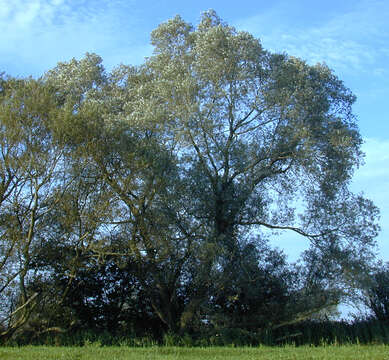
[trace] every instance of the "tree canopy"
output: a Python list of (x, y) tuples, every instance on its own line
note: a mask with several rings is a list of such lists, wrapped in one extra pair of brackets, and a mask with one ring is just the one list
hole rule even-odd
[[(212, 11), (207, 11), (196, 28), (178, 16), (155, 29), (150, 36), (155, 52), (140, 66), (121, 65), (109, 72), (104, 69), (101, 57), (88, 53), (83, 59), (60, 63), (37, 80), (2, 78), (0, 98), (0, 212), (0, 295), (8, 298), (1, 307), (3, 336), (9, 336), (27, 323), (43, 331), (60, 327), (67, 330), (84, 324), (113, 327), (116, 321), (127, 329), (152, 320), (163, 331), (196, 331), (204, 326), (237, 327), (254, 330), (298, 320), (338, 303), (356, 278), (362, 276), (374, 258), (378, 211), (372, 202), (348, 190), (353, 172), (363, 162), (362, 141), (351, 107), (356, 98), (325, 64), (310, 65), (298, 58), (265, 50), (259, 40), (226, 24)], [(268, 244), (269, 231), (297, 233), (309, 240), (310, 246), (299, 264), (287, 264), (285, 255)]]

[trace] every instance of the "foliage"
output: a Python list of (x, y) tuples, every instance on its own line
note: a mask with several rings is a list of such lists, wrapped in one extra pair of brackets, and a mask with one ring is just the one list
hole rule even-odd
[[(162, 24), (150, 34), (155, 53), (139, 67), (122, 65), (107, 73), (99, 56), (87, 53), (83, 59), (60, 63), (38, 80), (1, 77), (0, 100), (0, 254), (1, 335), (4, 339), (21, 337), (64, 336), (79, 331), (148, 337), (168, 343), (176, 339), (189, 344), (206, 333), (218, 342), (216, 334), (238, 339), (253, 333), (269, 334), (307, 319), (317, 319), (319, 313), (336, 306), (370, 269), (374, 254), (378, 210), (371, 201), (351, 192), (348, 187), (353, 171), (362, 163), (361, 138), (351, 109), (355, 97), (326, 65), (312, 66), (297, 58), (264, 50), (259, 40), (226, 24), (212, 11), (207, 11), (196, 28), (177, 17)], [(305, 237), (311, 243), (298, 264), (289, 265), (283, 253), (268, 246), (269, 232), (285, 231)]]
[(11, 334), (26, 322), (36, 302), (37, 293), (29, 292), (27, 285), (40, 277), (39, 270), (32, 265), (36, 256), (41, 252), (44, 245), (50, 238), (50, 222), (48, 218), (60, 201), (63, 191), (71, 180), (65, 170), (66, 151), (61, 145), (61, 135), (56, 132), (57, 124), (67, 116), (66, 110), (59, 108), (52, 88), (41, 81), (29, 79), (23, 80), (7, 79), (3, 85), (1, 97), (1, 145), (1, 206), (0, 241), (1, 245), (0, 276), (0, 295), (8, 297), (1, 310), (7, 324), (7, 330), (0, 334), (6, 336)]

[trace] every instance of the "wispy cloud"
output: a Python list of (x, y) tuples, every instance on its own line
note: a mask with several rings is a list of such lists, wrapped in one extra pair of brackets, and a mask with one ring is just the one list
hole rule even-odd
[[(115, 64), (119, 56), (122, 62), (138, 63), (151, 52), (147, 44), (147, 34), (142, 38), (138, 32), (131, 31), (133, 27), (139, 26), (139, 18), (133, 5), (135, 1), (113, 0), (102, 0), (98, 1), (80, 0), (76, 2), (71, 0), (12, 0), (0, 0), (0, 62), (1, 69), (14, 75), (29, 75), (24, 71), (34, 69), (36, 76), (53, 66), (59, 61), (67, 60), (73, 57), (81, 57), (86, 51), (99, 53), (110, 66)], [(8, 60), (18, 58), (11, 69), (4, 68), (6, 64), (10, 64)]]
[(386, 72), (386, 65), (389, 58), (389, 27), (388, 23), (389, 13), (389, 7), (384, 1), (374, 0), (361, 0), (355, 2), (353, 10), (332, 15), (315, 23), (303, 26), (297, 22), (293, 24), (293, 18), (285, 20), (285, 7), (274, 8), (270, 11), (237, 22), (237, 27), (248, 31), (261, 38), (265, 47), (277, 51), (285, 51), (290, 54), (301, 57), (312, 63), (324, 61), (332, 67), (341, 71), (347, 71), (347, 69), (362, 71), (368, 71), (379, 76)]

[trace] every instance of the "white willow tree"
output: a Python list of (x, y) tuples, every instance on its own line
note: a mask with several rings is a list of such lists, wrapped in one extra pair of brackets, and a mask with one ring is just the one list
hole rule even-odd
[(193, 199), (192, 218), (207, 225), (207, 241), (216, 244), (221, 251), (208, 266), (219, 264), (222, 268), (232, 265), (241, 237), (253, 230), (269, 229), (295, 232), (309, 239), (311, 247), (305, 259), (316, 259), (316, 266), (321, 261), (322, 270), (331, 277), (355, 276), (372, 257), (378, 230), (377, 219), (378, 211), (372, 202), (351, 192), (348, 187), (354, 170), (362, 163), (361, 139), (352, 110), (354, 96), (325, 64), (311, 66), (302, 60), (283, 54), (273, 54), (263, 49), (259, 40), (222, 22), (215, 12), (210, 11), (203, 14), (200, 24), (195, 28), (178, 17), (160, 25), (152, 34), (154, 53), (144, 64), (143, 69), (150, 79), (140, 90), (139, 106), (128, 117), (134, 121), (153, 124), (164, 130), (165, 141), (174, 143), (182, 174), (191, 188)]

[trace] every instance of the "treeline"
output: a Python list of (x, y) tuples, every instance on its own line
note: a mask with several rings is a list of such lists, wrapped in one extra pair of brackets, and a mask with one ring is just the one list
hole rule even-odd
[[(367, 283), (373, 261), (378, 211), (372, 202), (349, 191), (348, 187), (353, 171), (362, 161), (361, 140), (351, 108), (355, 97), (325, 65), (309, 66), (304, 61), (282, 54), (273, 54), (263, 49), (259, 40), (224, 23), (211, 11), (204, 14), (197, 29), (177, 17), (159, 26), (151, 35), (155, 53), (139, 67), (121, 65), (110, 72), (106, 72), (98, 55), (88, 54), (82, 59), (59, 64), (38, 79), (16, 79), (2, 75), (0, 88), (0, 336), (4, 340), (20, 337), (32, 342), (43, 337), (89, 331), (93, 333), (161, 339), (166, 336), (194, 337), (213, 331), (215, 335), (229, 329), (250, 333), (265, 333), (308, 319), (324, 319), (345, 296), (355, 295)], [(287, 231), (311, 242), (298, 264), (287, 264), (284, 253), (269, 246), (270, 231)]]

